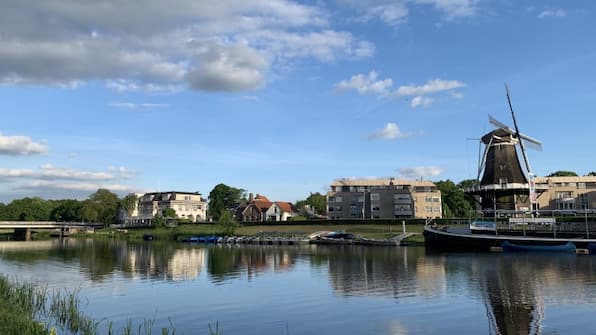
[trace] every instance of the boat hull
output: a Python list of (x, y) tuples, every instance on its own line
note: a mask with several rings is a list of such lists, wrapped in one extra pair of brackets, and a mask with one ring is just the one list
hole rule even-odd
[[(498, 235), (490, 234), (473, 234), (469, 232), (461, 232), (437, 229), (427, 226), (424, 229), (425, 244), (428, 248), (447, 250), (472, 251), (489, 251), (495, 247), (503, 248), (505, 242), (511, 245), (525, 247), (527, 252), (533, 249), (537, 251), (556, 250), (558, 248), (562, 250), (570, 249), (568, 243), (572, 243), (575, 248), (579, 248), (591, 250), (596, 250), (596, 239), (576, 238), (554, 238), (531, 236)], [(530, 246), (539, 247), (543, 247), (544, 250), (538, 250), (541, 248), (527, 248)]]

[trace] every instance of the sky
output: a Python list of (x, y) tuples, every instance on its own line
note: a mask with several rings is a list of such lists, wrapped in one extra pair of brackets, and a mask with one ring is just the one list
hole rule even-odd
[(254, 0), (152, 0), (36, 1), (2, 0), (0, 20), (0, 202), (36, 195), (48, 199), (85, 198), (101, 187), (119, 193), (177, 190), (207, 194), (220, 183), (265, 195), (273, 200), (297, 201), (314, 192), (325, 193), (332, 181), (339, 178), (393, 177), (415, 179), (459, 181), (477, 177), (479, 138), (494, 128), (488, 122), (488, 114), (513, 127), (504, 88), (507, 83), (521, 132), (542, 141), (542, 151), (528, 151), (533, 173), (541, 177), (557, 170), (572, 170), (581, 175), (596, 170), (596, 157), (591, 136), (596, 126), (596, 3), (589, 1), (445, 0), (347, 0), (323, 1)]

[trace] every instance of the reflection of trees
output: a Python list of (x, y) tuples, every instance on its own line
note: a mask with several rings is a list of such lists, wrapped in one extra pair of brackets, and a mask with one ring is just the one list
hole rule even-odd
[(255, 245), (237, 246), (217, 245), (209, 249), (207, 265), (209, 274), (213, 281), (217, 283), (230, 278), (235, 278), (245, 273), (249, 279), (257, 275), (262, 272), (270, 270), (275, 271), (284, 271), (293, 267), (300, 248), (295, 246), (265, 246)]

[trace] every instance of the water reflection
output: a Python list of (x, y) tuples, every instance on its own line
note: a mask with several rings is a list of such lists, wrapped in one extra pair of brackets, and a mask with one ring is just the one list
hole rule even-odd
[(283, 248), (256, 245), (238, 246), (219, 245), (209, 248), (208, 265), (207, 269), (210, 277), (215, 283), (222, 283), (230, 279), (239, 277), (245, 273), (249, 280), (263, 272), (268, 271), (280, 272), (290, 270), (294, 265), (300, 249), (299, 247)]
[[(165, 282), (180, 281), (208, 283), (215, 285), (254, 282), (273, 276), (283, 276), (284, 281), (279, 281), (283, 288), (277, 291), (301, 301), (307, 312), (309, 306), (321, 304), (321, 293), (314, 293), (307, 299), (309, 291), (292, 291), (291, 273), (311, 273), (310, 277), (300, 276), (292, 280), (307, 280), (317, 274), (333, 293), (334, 297), (349, 299), (372, 299), (382, 306), (383, 300), (408, 303), (419, 303), (426, 308), (425, 302), (445, 300), (472, 302), (475, 306), (470, 313), (484, 312), (474, 315), (476, 324), (485, 322), (491, 334), (545, 334), (545, 321), (549, 313), (549, 306), (588, 304), (596, 301), (596, 258), (592, 256), (523, 254), (461, 254), (433, 253), (422, 248), (403, 248), (348, 246), (194, 246), (177, 243), (133, 243), (124, 241), (83, 239), (58, 240), (29, 242), (0, 242), (0, 270), (8, 264), (18, 264), (19, 268), (32, 269), (41, 264), (54, 263), (75, 264), (77, 270), (92, 282), (108, 282), (115, 273), (132, 281), (137, 279)], [(408, 325), (409, 320), (393, 318), (388, 324), (404, 333), (416, 333)], [(261, 295), (268, 295), (271, 291), (269, 287)]]

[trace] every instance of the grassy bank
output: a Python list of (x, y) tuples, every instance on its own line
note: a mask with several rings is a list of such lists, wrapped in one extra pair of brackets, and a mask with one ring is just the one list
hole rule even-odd
[[(235, 230), (235, 235), (242, 236), (254, 236), (263, 233), (269, 233), (276, 234), (280, 236), (298, 236), (305, 237), (313, 232), (324, 231), (336, 231), (341, 230), (370, 239), (388, 239), (402, 233), (402, 225), (361, 223), (343, 224), (293, 224), (282, 224), (242, 225)], [(214, 235), (219, 236), (224, 235), (223, 228), (216, 224), (185, 224), (170, 228), (155, 228), (118, 230), (112, 229), (106, 229), (96, 232), (95, 238), (114, 238), (132, 240), (141, 240), (145, 234), (151, 234), (155, 240), (179, 240), (186, 237), (195, 236), (209, 236)], [(423, 225), (419, 224), (406, 225), (406, 232), (422, 233)], [(421, 236), (415, 236), (410, 241), (417, 242), (422, 242)]]

